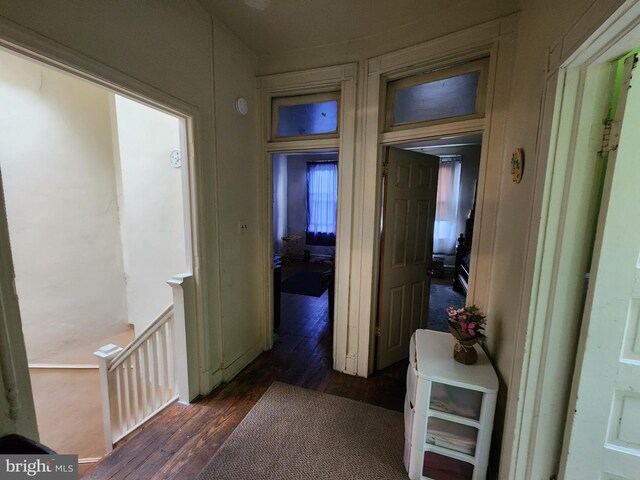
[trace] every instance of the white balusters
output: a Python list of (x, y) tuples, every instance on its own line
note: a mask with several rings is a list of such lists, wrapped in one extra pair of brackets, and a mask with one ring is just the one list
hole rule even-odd
[(105, 429), (105, 445), (108, 451), (112, 450), (112, 445), (132, 431), (169, 404), (178, 398), (174, 356), (174, 323), (173, 305), (171, 305), (130, 344), (125, 349), (112, 345), (106, 345), (94, 353), (100, 360), (100, 379), (103, 398), (103, 414)]

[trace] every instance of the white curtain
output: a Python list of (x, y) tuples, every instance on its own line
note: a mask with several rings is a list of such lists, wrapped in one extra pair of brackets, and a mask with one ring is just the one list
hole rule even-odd
[(308, 163), (307, 170), (307, 186), (308, 190), (307, 207), (307, 243), (325, 245), (335, 244), (337, 205), (337, 165), (334, 161), (325, 163)]
[(274, 253), (281, 254), (282, 238), (287, 235), (287, 226), (288, 220), (287, 215), (288, 197), (288, 183), (287, 156), (284, 154), (273, 154), (273, 215)]
[(459, 234), (464, 232), (458, 232), (456, 228), (457, 222), (460, 191), (461, 156), (456, 155), (454, 156), (440, 156), (440, 162), (437, 195), (436, 217), (434, 228), (434, 245), (433, 249), (434, 253), (449, 255), (455, 253), (456, 241)]

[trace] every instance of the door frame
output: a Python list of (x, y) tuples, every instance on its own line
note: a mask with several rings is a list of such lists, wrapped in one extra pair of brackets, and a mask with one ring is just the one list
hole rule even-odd
[[(13, 23), (0, 20), (0, 47), (35, 62), (68, 74), (178, 118), (180, 122), (180, 146), (183, 158), (183, 194), (186, 272), (176, 272), (183, 280), (182, 287), (185, 297), (191, 299), (185, 306), (185, 322), (186, 358), (176, 359), (180, 385), (189, 400), (209, 392), (219, 381), (211, 376), (207, 368), (211, 362), (212, 350), (203, 339), (210, 337), (212, 328), (209, 322), (205, 322), (206, 315), (207, 275), (199, 265), (207, 263), (210, 249), (205, 247), (203, 226), (204, 222), (203, 206), (208, 204), (203, 197), (208, 189), (201, 187), (203, 162), (200, 154), (205, 151), (203, 133), (199, 131), (202, 121), (201, 115), (196, 107), (182, 101), (170, 94), (144, 83), (100, 62)], [(15, 331), (10, 337), (17, 346), (11, 350), (12, 355), (0, 357), (1, 367), (9, 372), (22, 372), (22, 362), (27, 365), (26, 353), (23, 359), (21, 353), (24, 349), (18, 303), (15, 292), (13, 267), (0, 270), (4, 273), (0, 281), (0, 327), (9, 332)], [(29, 422), (33, 422), (30, 432), (37, 432), (35, 416), (31, 414), (32, 394), (29, 382), (19, 382), (13, 389), (5, 384), (5, 395), (17, 405), (25, 405), (25, 414), (17, 413), (18, 424), (22, 414)], [(2, 263), (13, 265), (8, 238), (0, 238), (3, 243)], [(8, 229), (5, 209), (0, 209), (0, 230)]]
[[(471, 254), (476, 260), (471, 267), (468, 300), (490, 311), (490, 282), (476, 282), (474, 278), (490, 278), (493, 267), (493, 250), (502, 172), (506, 166), (503, 134), (506, 123), (506, 113), (511, 85), (510, 73), (515, 53), (517, 16), (513, 15), (413, 47), (371, 59), (366, 63), (364, 141), (361, 162), (362, 167), (355, 176), (363, 176), (362, 199), (376, 199), (372, 202), (363, 201), (358, 212), (363, 228), (359, 262), (360, 273), (373, 272), (371, 284), (361, 283), (355, 293), (360, 301), (352, 303), (359, 311), (357, 316), (360, 320), (358, 344), (358, 372), (364, 375), (372, 373), (375, 365), (375, 326), (378, 306), (380, 257), (379, 230), (381, 210), (382, 170), (385, 146), (466, 133), (483, 132), (476, 204), (476, 220)], [(386, 85), (388, 81), (486, 56), (490, 58), (488, 73), (485, 114), (483, 118), (452, 122), (383, 133)]]
[[(273, 181), (272, 154), (289, 152), (338, 150), (338, 193), (335, 274), (335, 293), (333, 347), (333, 368), (338, 371), (356, 375), (355, 363), (348, 353), (348, 307), (350, 299), (351, 241), (353, 233), (352, 210), (353, 203), (356, 93), (357, 64), (345, 64), (330, 67), (258, 77), (261, 124), (261, 152), (259, 195), (261, 201), (259, 210), (263, 249), (262, 258), (264, 319), (261, 323), (262, 346), (266, 350), (273, 348), (273, 276), (272, 272), (273, 254)], [(339, 136), (332, 138), (307, 138), (288, 140), (270, 141), (271, 125), (271, 100), (276, 97), (321, 93), (340, 90)]]
[(626, 1), (611, 17), (605, 6), (594, 4), (561, 39), (549, 49), (543, 105), (540, 118), (538, 150), (535, 155), (542, 177), (535, 185), (534, 203), (540, 211), (540, 216), (532, 226), (530, 242), (538, 247), (527, 257), (527, 267), (532, 273), (529, 288), (531, 292), (527, 329), (518, 336), (523, 360), (515, 408), (515, 422), (512, 443), (505, 439), (502, 453), (510, 452), (509, 462), (501, 466), (501, 474), (507, 478), (547, 478), (557, 475), (568, 445), (563, 441), (568, 437), (570, 425), (566, 424), (586, 290), (585, 274), (588, 270), (596, 219), (597, 193), (588, 194), (599, 181), (602, 170), (597, 153), (600, 147), (604, 120), (613, 85), (609, 63), (640, 45), (640, 0)]

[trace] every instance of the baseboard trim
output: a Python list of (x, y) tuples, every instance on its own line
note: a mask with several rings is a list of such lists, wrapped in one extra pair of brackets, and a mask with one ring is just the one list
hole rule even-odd
[(28, 366), (29, 369), (99, 369), (99, 365), (87, 364), (55, 364), (33, 363), (29, 363)]
[(256, 358), (261, 354), (263, 350), (261, 346), (261, 342), (258, 340), (255, 344), (228, 365), (222, 365), (222, 381), (227, 382), (231, 380)]

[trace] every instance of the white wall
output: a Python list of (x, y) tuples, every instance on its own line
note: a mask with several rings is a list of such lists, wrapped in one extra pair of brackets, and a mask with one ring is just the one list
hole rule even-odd
[(2, 169), (13, 256), (25, 338), (30, 361), (48, 363), (91, 363), (95, 342), (123, 332), (127, 321), (119, 230), (108, 93), (87, 83), (0, 51), (0, 128), (3, 133), (0, 137), (0, 165)]
[(118, 201), (126, 290), (128, 321), (134, 325), (137, 335), (167, 307), (173, 301), (172, 291), (165, 281), (172, 276), (186, 271), (185, 256), (185, 231), (183, 210), (182, 177), (183, 168), (175, 168), (169, 164), (170, 153), (174, 150), (180, 150), (179, 119), (118, 95), (114, 95), (114, 142), (118, 167)]

